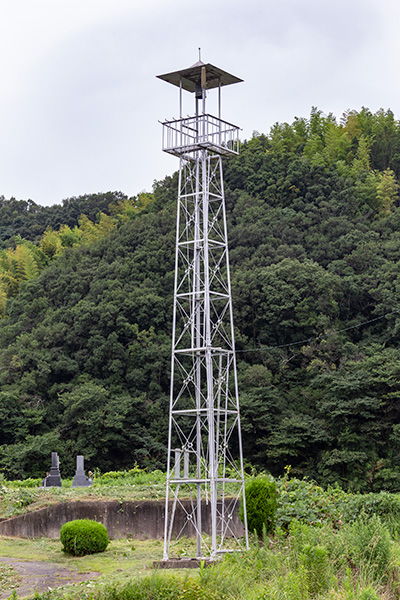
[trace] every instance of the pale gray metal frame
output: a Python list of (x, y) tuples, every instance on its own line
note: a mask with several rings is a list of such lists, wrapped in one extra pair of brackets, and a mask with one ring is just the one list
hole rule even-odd
[[(245, 505), (243, 458), (240, 419), (226, 217), (221, 155), (238, 153), (239, 128), (205, 112), (206, 88), (197, 94), (195, 116), (182, 119), (182, 82), (180, 86), (180, 119), (163, 122), (163, 150), (180, 158), (175, 267), (167, 478), (165, 513), (164, 560), (169, 558), (177, 505), (185, 516), (178, 536), (196, 532), (196, 557), (207, 555), (213, 557), (232, 548), (248, 548), (247, 523), (244, 538), (239, 537), (232, 522), (240, 501)], [(206, 536), (201, 507), (205, 503), (209, 505), (212, 528)], [(169, 74), (163, 79), (176, 82), (175, 74)], [(181, 502), (185, 495), (190, 502)], [(220, 108), (220, 85), (218, 88)]]

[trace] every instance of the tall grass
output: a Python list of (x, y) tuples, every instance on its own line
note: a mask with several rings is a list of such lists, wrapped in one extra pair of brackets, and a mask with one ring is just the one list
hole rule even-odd
[(77, 590), (73, 590), (67, 593), (60, 591), (52, 591), (34, 595), (35, 600), (159, 600), (228, 600), (225, 595), (208, 589), (202, 585), (198, 578), (191, 575), (180, 576), (164, 573), (154, 572), (150, 576), (134, 579), (128, 583), (102, 586), (94, 589), (90, 586), (86, 589), (82, 586)]
[(228, 597), (243, 600), (359, 600), (394, 599), (400, 597), (397, 581), (398, 573), (393, 564), (392, 543), (388, 529), (378, 517), (360, 517), (356, 522), (336, 531), (331, 525), (314, 526), (294, 521), (290, 524), (288, 535), (278, 535), (272, 541), (265, 537), (262, 546), (254, 539), (249, 553), (228, 556), (220, 563), (206, 570), (202, 577), (202, 584), (212, 591), (224, 590)]

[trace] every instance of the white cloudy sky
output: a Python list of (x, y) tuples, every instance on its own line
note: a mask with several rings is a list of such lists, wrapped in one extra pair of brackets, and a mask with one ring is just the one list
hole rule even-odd
[[(345, 110), (367, 106), (373, 111), (391, 108), (399, 119), (400, 2), (394, 0), (159, 0), (0, 0), (0, 195), (32, 200), (41, 205), (60, 203), (62, 199), (86, 193), (120, 190), (129, 195), (151, 189), (153, 182), (178, 169), (177, 159), (161, 153), (161, 120), (178, 116), (178, 90), (154, 76), (189, 66), (198, 60), (198, 47), (202, 47), (202, 58), (244, 79), (244, 83), (223, 88), (222, 117), (243, 128), (243, 138), (249, 138), (254, 130), (267, 133), (274, 122), (292, 121), (295, 116), (308, 116), (312, 105), (340, 117)], [(187, 113), (192, 112), (192, 95), (188, 95)]]

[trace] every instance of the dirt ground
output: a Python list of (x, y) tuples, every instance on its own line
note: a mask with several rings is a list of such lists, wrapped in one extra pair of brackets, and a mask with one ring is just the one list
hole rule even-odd
[(100, 573), (93, 572), (83, 573), (63, 567), (56, 563), (37, 561), (23, 561), (11, 558), (0, 557), (0, 561), (13, 567), (21, 577), (18, 587), (14, 587), (10, 590), (3, 592), (0, 596), (0, 600), (5, 599), (10, 597), (14, 590), (20, 599), (32, 595), (36, 592), (41, 592), (48, 591), (49, 588), (54, 588), (71, 583), (77, 583), (91, 579), (100, 575)]

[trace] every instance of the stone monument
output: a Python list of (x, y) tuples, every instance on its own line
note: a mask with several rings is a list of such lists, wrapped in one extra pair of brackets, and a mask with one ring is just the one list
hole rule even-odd
[(59, 458), (57, 452), (51, 452), (51, 466), (49, 475), (47, 475), (44, 481), (44, 487), (51, 487), (55, 486), (57, 487), (61, 487), (61, 479), (59, 467)]
[(93, 482), (92, 479), (86, 476), (84, 470), (84, 456), (79, 455), (75, 458), (77, 459), (77, 464), (75, 476), (72, 483), (72, 487), (79, 487), (92, 486)]

